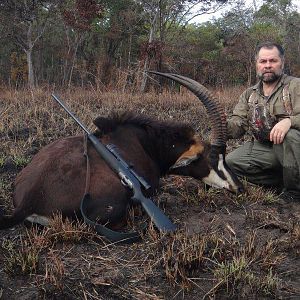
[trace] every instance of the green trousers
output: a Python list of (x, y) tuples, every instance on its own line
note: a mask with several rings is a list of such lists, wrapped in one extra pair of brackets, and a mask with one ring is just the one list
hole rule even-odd
[(295, 190), (300, 191), (300, 131), (291, 128), (286, 135), (282, 144), (267, 144), (261, 143), (255, 140), (247, 142), (226, 156), (226, 161), (228, 165), (238, 176), (246, 178), (249, 182), (256, 184), (270, 187), (274, 187), (278, 189)]

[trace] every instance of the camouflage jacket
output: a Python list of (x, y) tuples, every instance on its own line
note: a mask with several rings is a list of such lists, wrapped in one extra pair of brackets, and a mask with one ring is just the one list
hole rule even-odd
[[(266, 97), (263, 95), (262, 88), (262, 83), (261, 81), (252, 87), (249, 88), (242, 93), (230, 119), (227, 122), (227, 130), (228, 138), (239, 138), (246, 133), (253, 123), (251, 123), (253, 120), (254, 104), (264, 107), (270, 117), (271, 127), (277, 122), (289, 116), (291, 120), (291, 127), (300, 130), (300, 78), (290, 77), (292, 76), (283, 75), (270, 96)], [(286, 100), (284, 105), (283, 89), (288, 84), (287, 92), (288, 90), (288, 102), (291, 107), (290, 111), (287, 109)]]

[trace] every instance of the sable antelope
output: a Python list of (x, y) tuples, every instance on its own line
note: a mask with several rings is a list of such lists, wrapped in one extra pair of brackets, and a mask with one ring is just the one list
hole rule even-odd
[[(174, 174), (191, 176), (217, 188), (224, 188), (240, 194), (243, 190), (242, 184), (227, 166), (224, 159), (226, 146), (226, 124), (223, 110), (217, 100), (199, 83), (183, 76), (171, 74), (155, 73), (174, 80), (188, 88), (202, 101), (210, 117), (212, 130), (211, 144), (205, 143), (197, 133), (189, 125), (172, 122), (163, 122), (130, 113), (126, 113), (105, 118), (99, 117), (94, 122), (98, 129), (95, 134), (104, 144), (113, 144), (117, 146), (124, 160), (133, 165), (136, 172), (145, 178), (151, 186), (150, 195), (158, 188), (159, 178), (167, 174)], [(63, 216), (69, 216), (80, 215), (80, 202), (85, 189), (86, 163), (83, 153), (83, 136), (73, 136), (58, 140), (44, 147), (34, 156), (32, 160), (18, 175), (15, 182), (15, 189), (13, 202), (15, 209), (12, 216), (1, 216), (0, 221), (0, 229), (9, 228), (25, 220), (46, 225), (49, 221), (48, 217), (57, 212), (61, 212)], [(113, 227), (123, 222), (130, 202), (130, 191), (122, 185), (118, 177), (101, 158), (91, 145), (88, 150), (91, 163), (90, 178), (90, 193), (92, 200), (87, 211), (90, 218)]]

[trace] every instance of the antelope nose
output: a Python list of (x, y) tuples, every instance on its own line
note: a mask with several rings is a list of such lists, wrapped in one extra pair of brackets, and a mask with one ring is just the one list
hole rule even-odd
[(238, 185), (238, 186), (233, 187), (229, 190), (231, 191), (237, 195), (239, 195), (245, 192), (245, 190), (243, 186), (242, 185)]

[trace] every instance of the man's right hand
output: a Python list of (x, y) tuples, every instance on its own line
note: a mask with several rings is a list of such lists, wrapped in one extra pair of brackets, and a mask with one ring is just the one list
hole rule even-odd
[(274, 143), (275, 144), (280, 144), (283, 142), (284, 138), (291, 126), (291, 122), (290, 118), (284, 118), (284, 119), (278, 122), (272, 129), (270, 133), (270, 141)]

